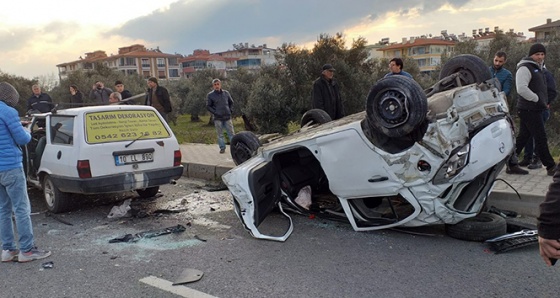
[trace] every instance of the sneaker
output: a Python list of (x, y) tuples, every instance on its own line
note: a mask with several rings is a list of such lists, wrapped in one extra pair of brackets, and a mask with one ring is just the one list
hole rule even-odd
[(557, 169), (556, 165), (554, 166), (553, 166), (549, 168), (547, 168), (547, 175), (550, 176), (554, 176), (555, 173)]
[(225, 149), (220, 149), (219, 153), (221, 154), (225, 153)]
[(1, 259), (2, 262), (8, 262), (17, 261), (19, 252), (18, 250), (2, 250)]
[(532, 162), (526, 167), (529, 169), (538, 169), (542, 167), (542, 163), (538, 157), (537, 157), (532, 160)]
[(37, 249), (39, 248), (34, 247), (33, 249), (28, 252), (21, 252), (20, 250), (18, 257), (18, 262), (29, 262), (35, 260), (43, 259), (48, 257), (52, 254), (51, 253), (50, 251), (42, 250)]
[(508, 174), (525, 175), (529, 173), (528, 171), (522, 169), (517, 165), (513, 166), (508, 166), (506, 169), (506, 173)]
[(520, 162), (517, 164), (521, 167), (526, 167), (532, 163), (531, 159), (527, 159), (525, 158)]

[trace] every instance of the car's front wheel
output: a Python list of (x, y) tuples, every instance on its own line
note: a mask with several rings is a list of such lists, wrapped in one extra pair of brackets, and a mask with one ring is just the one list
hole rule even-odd
[(449, 236), (453, 238), (470, 241), (483, 241), (506, 234), (507, 230), (507, 224), (504, 218), (498, 215), (486, 212), (483, 212), (474, 217), (466, 219), (454, 225), (446, 225), (446, 231)]
[(45, 202), (49, 211), (55, 213), (59, 213), (64, 212), (68, 210), (70, 206), (69, 198), (68, 194), (59, 190), (55, 185), (49, 175), (45, 175), (42, 181), (42, 184)]
[(150, 198), (156, 196), (159, 190), (159, 186), (154, 186), (156, 187), (151, 187), (144, 189), (140, 189), (136, 190), (136, 191), (141, 198)]

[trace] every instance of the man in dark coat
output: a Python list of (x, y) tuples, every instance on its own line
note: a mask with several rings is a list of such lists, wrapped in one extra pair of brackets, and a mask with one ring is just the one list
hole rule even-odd
[(212, 82), (214, 90), (208, 93), (207, 98), (207, 110), (213, 115), (215, 128), (217, 133), (219, 146), (221, 154), (225, 153), (226, 146), (223, 131), (225, 130), (228, 136), (230, 143), (234, 135), (234, 129), (232, 120), (233, 106), (234, 102), (230, 94), (227, 90), (223, 90), (221, 86), (221, 81), (215, 78)]
[(169, 94), (167, 89), (161, 86), (159, 86), (157, 78), (153, 77), (150, 77), (147, 82), (149, 88), (148, 89), (146, 95), (145, 101), (145, 105), (152, 106), (156, 109), (165, 120), (168, 121), (168, 114), (172, 112), (172, 108)]
[(39, 85), (35, 84), (32, 88), (33, 95), (27, 100), (27, 111), (35, 111), (43, 113), (51, 111), (54, 106), (52, 102), (52, 98), (46, 93), (43, 93)]
[(325, 64), (322, 68), (321, 76), (314, 81), (312, 95), (312, 107), (315, 109), (321, 109), (328, 113), (332, 120), (335, 120), (344, 117), (344, 112), (338, 83), (333, 78), (335, 70), (331, 64)]

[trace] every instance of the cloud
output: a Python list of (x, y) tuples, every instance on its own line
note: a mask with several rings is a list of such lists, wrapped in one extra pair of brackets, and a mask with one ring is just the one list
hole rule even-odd
[(389, 12), (407, 14), (412, 8), (421, 13), (437, 10), (445, 4), (458, 8), (469, 2), (468, 0), (397, 0), (393, 1), (369, 0), (334, 1), (330, 0), (294, 0), (274, 1), (242, 0), (233, 1), (217, 0), (196, 1), (186, 0), (170, 4), (168, 9), (159, 11), (128, 21), (120, 27), (107, 32), (108, 35), (117, 35), (132, 38), (141, 38), (165, 48), (171, 48), (186, 54), (192, 53), (193, 49), (204, 48), (213, 51), (224, 51), (234, 43), (245, 42), (262, 44), (268, 41), (292, 42), (298, 44), (313, 41), (322, 33), (332, 34), (343, 31), (349, 27), (358, 26), (363, 19), (375, 20)]

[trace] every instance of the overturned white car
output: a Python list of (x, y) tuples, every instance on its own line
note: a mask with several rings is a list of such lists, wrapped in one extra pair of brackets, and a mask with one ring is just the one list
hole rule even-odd
[(514, 149), (513, 125), (509, 116), (505, 95), (493, 82), (487, 67), (481, 59), (470, 55), (460, 55), (450, 60), (442, 69), (439, 82), (425, 92), (415, 81), (403, 76), (393, 76), (382, 79), (373, 86), (367, 98), (366, 111), (332, 121), (321, 110), (311, 110), (303, 116), (301, 130), (261, 146), (256, 136), (249, 132), (241, 132), (234, 137), (231, 146), (232, 156), (238, 165), (221, 177), (234, 197), (235, 211), (248, 231), (256, 238), (285, 241), (293, 230), (292, 220), (287, 231), (281, 236), (266, 235), (259, 231), (259, 225), (272, 210), (277, 208), (289, 218), (284, 209), (289, 208), (303, 214), (313, 214), (328, 218), (347, 219), (355, 231), (367, 231), (399, 226), (410, 227), (432, 224), (454, 224), (480, 214), (496, 178)]

